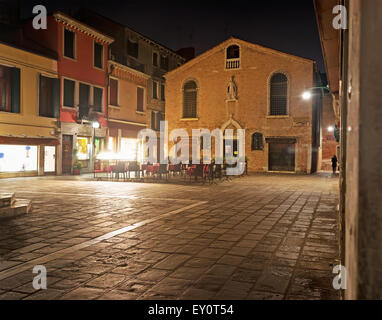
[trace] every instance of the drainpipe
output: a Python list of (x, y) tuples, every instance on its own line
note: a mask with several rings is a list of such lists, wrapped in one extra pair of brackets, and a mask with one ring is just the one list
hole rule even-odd
[(108, 150), (109, 127), (108, 128), (109, 118), (109, 92), (110, 80), (110, 76), (113, 72), (114, 68), (114, 65), (110, 64), (110, 72), (109, 69), (109, 62), (108, 62), (106, 78), (106, 85), (107, 83), (106, 90), (106, 118), (107, 122), (106, 137), (105, 145), (107, 150)]

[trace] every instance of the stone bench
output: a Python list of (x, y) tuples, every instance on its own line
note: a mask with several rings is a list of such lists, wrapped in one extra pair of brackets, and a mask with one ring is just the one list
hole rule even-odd
[(16, 199), (14, 193), (0, 193), (0, 219), (6, 218), (10, 218), (29, 213), (32, 211), (32, 203), (30, 200), (22, 199)]

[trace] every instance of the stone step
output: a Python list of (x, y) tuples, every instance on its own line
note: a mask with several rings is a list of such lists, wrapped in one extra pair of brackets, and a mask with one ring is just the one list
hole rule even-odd
[(23, 199), (16, 199), (15, 203), (12, 205), (12, 209), (16, 210), (17, 213), (22, 214), (27, 214), (31, 212), (32, 210), (32, 202), (31, 200)]
[(0, 208), (0, 219), (7, 218), (12, 218), (21, 215), (30, 213), (32, 210), (32, 203), (30, 200), (22, 199), (16, 199), (12, 205), (8, 207), (6, 207)]
[(0, 193), (0, 208), (8, 207), (14, 204), (15, 200), (15, 194), (13, 193)]

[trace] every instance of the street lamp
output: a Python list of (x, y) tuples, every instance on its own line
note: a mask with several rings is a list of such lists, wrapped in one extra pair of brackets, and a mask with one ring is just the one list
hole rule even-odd
[(326, 91), (330, 92), (330, 90), (328, 86), (320, 86), (316, 87), (308, 88), (303, 92), (302, 97), (305, 100), (310, 100), (312, 98), (313, 94), (314, 93), (312, 93), (314, 89), (321, 89), (323, 91), (327, 90)]
[(99, 129), (100, 127), (100, 123), (98, 121), (94, 121), (93, 123), (92, 121), (93, 133), (93, 172), (95, 172), (96, 166), (95, 161), (96, 163), (96, 129)]
[(310, 100), (312, 96), (312, 93), (310, 91), (306, 91), (302, 94), (302, 98), (305, 100)]

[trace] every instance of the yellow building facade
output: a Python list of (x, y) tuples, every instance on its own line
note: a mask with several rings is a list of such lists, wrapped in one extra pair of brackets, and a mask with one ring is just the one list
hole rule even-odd
[(56, 147), (59, 142), (57, 138), (57, 106), (59, 106), (59, 94), (60, 90), (57, 73), (57, 60), (7, 44), (0, 43), (0, 178), (19, 176), (31, 176), (49, 174), (55, 174), (56, 170)]

